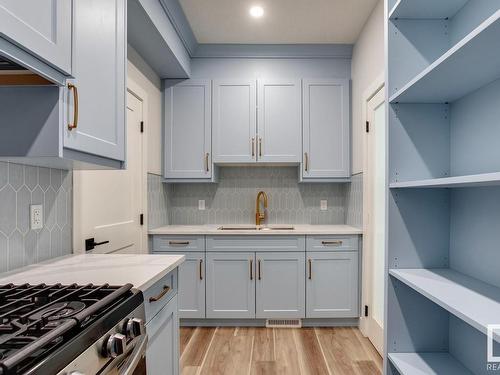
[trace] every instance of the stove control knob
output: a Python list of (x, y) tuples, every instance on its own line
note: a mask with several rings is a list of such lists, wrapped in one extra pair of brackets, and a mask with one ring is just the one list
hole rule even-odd
[(132, 318), (128, 320), (127, 319), (125, 326), (125, 333), (127, 337), (132, 339), (142, 335), (145, 333), (145, 329), (144, 322), (142, 319), (138, 318)]
[(125, 335), (119, 333), (115, 333), (110, 336), (105, 342), (104, 351), (106, 357), (115, 358), (121, 355), (125, 352), (127, 343), (127, 339)]

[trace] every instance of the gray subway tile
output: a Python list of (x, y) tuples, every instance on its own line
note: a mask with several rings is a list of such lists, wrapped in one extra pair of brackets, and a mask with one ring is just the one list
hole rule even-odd
[(24, 183), (24, 168), (22, 165), (9, 163), (9, 184), (16, 190), (18, 190)]
[(17, 193), (17, 229), (24, 235), (27, 233), (30, 227), (30, 213), (31, 193), (27, 187), (23, 186)]
[(9, 236), (14, 230), (16, 226), (16, 194), (13, 188), (9, 184), (0, 191), (0, 231)]

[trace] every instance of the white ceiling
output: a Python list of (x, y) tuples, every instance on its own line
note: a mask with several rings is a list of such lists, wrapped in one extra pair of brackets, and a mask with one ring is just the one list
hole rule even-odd
[[(339, 43), (354, 44), (364, 24), (378, 0), (180, 0), (181, 5), (199, 43), (282, 44), (309, 43)], [(249, 8), (254, 5), (261, 5), (266, 12), (262, 18), (256, 19), (249, 16)]]

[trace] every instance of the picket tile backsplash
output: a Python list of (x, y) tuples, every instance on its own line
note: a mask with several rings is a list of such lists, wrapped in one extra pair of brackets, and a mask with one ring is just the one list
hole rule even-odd
[[(73, 186), (72, 171), (26, 166), (10, 163), (0, 162), (0, 273), (18, 268), (27, 265), (70, 253), (72, 252), (72, 192)], [(40, 230), (30, 230), (30, 204), (42, 204), (44, 212), (44, 228)]]

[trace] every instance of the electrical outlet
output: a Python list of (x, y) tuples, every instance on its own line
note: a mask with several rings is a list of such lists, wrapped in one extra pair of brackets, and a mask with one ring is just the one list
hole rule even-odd
[(38, 230), (43, 228), (43, 206), (41, 205), (31, 205), (30, 208), (30, 212), (31, 230)]
[(327, 200), (320, 200), (320, 210), (322, 211), (326, 211), (328, 208)]
[(198, 202), (198, 206), (199, 210), (205, 210), (205, 200), (199, 200)]

